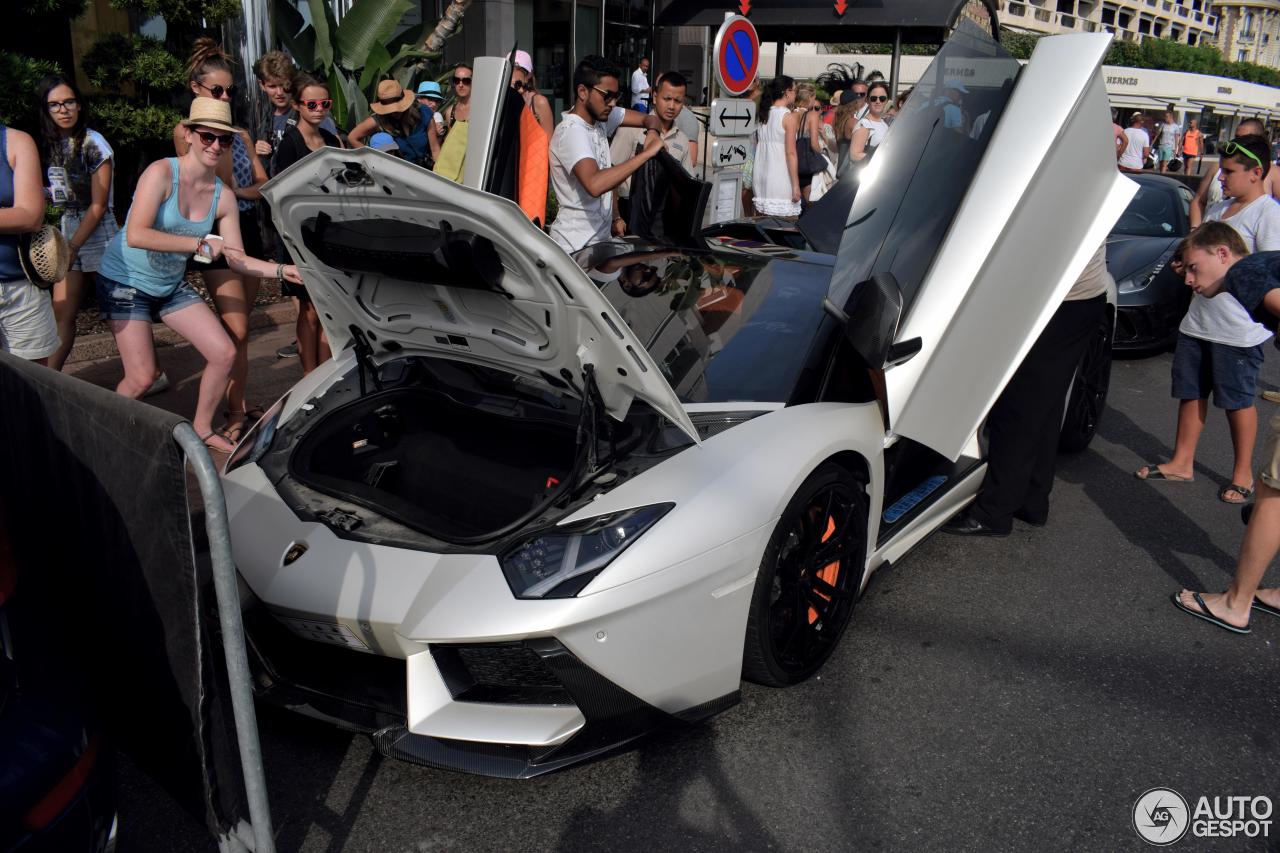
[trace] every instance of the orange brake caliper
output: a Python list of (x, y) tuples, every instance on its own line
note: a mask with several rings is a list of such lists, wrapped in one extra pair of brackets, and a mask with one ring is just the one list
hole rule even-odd
[[(817, 572), (817, 577), (834, 588), (839, 571), (840, 562), (837, 560), (828, 564)], [(833, 518), (829, 516), (826, 530), (821, 540), (822, 544), (827, 542), (837, 529)], [(812, 625), (817, 621), (819, 615), (815, 608), (811, 606), (808, 609), (808, 623)], [(830, 597), (820, 591), (815, 593), (825, 600), (830, 601)]]

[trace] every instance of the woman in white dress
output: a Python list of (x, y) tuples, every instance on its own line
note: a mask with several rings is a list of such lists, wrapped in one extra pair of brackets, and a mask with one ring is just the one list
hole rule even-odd
[(850, 143), (850, 157), (856, 161), (862, 161), (869, 157), (881, 143), (889, 128), (885, 115), (889, 105), (890, 96), (888, 85), (881, 80), (871, 83), (868, 89), (868, 109), (866, 114), (857, 121)]
[(762, 102), (771, 104), (768, 116), (758, 129), (753, 176), (753, 204), (757, 213), (763, 215), (786, 217), (798, 216), (801, 211), (801, 190), (797, 167), (796, 142), (799, 117), (791, 112), (796, 93), (794, 79), (783, 75), (773, 79), (765, 88)]

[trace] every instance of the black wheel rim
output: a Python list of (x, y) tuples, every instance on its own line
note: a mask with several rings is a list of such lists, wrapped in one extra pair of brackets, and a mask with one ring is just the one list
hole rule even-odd
[(1109, 324), (1104, 323), (1088, 345), (1077, 378), (1077, 392), (1074, 400), (1076, 411), (1076, 424), (1081, 435), (1091, 436), (1096, 429), (1105, 405), (1109, 384), (1111, 356), (1111, 338)]
[(860, 498), (848, 485), (837, 483), (821, 488), (791, 517), (777, 553), (769, 607), (769, 634), (774, 660), (782, 669), (792, 674), (805, 674), (823, 661), (833, 648), (848, 617), (855, 598), (857, 581), (856, 562), (861, 558), (856, 545), (866, 532), (856, 528), (861, 523)]

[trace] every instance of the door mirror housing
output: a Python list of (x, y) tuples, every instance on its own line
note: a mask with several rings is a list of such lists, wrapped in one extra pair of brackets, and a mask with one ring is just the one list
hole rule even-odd
[(923, 343), (919, 337), (894, 343), (903, 310), (902, 295), (895, 276), (889, 272), (881, 272), (854, 287), (846, 304), (841, 308), (828, 301), (825, 306), (828, 312), (843, 322), (845, 335), (850, 344), (867, 365), (875, 370), (883, 370), (906, 362), (920, 352)]

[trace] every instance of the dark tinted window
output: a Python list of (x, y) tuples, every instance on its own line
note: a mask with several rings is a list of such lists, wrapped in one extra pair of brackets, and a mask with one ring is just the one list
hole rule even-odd
[(827, 292), (830, 266), (803, 261), (783, 248), (758, 243), (762, 255), (648, 249), (617, 241), (591, 246), (576, 258), (647, 350), (683, 402), (786, 402), (790, 400), (824, 316), (821, 304)]
[(966, 19), (930, 64), (867, 166), (863, 170), (839, 249), (831, 291), (834, 304), (845, 306), (855, 286), (878, 272), (893, 272), (903, 293), (904, 312), (908, 310), (970, 185), (978, 165), (1013, 90), (1020, 65), (989, 37)]
[(1112, 234), (1118, 235), (1148, 237), (1177, 237), (1185, 230), (1182, 226), (1182, 202), (1175, 187), (1160, 183), (1150, 183), (1139, 181), (1138, 191), (1112, 230)]

